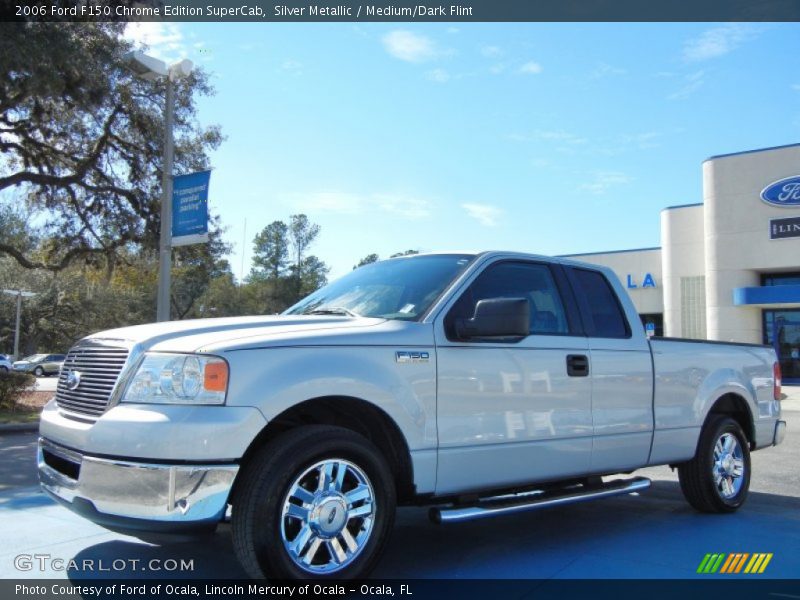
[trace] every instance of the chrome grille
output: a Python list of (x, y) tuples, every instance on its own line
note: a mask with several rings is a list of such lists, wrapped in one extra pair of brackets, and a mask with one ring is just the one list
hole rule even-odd
[[(56, 404), (64, 410), (84, 415), (99, 416), (106, 410), (115, 386), (129, 354), (129, 348), (89, 342), (85, 342), (71, 349), (67, 355), (60, 372), (56, 394)], [(69, 389), (68, 380), (72, 371), (79, 375), (79, 385), (74, 389)]]

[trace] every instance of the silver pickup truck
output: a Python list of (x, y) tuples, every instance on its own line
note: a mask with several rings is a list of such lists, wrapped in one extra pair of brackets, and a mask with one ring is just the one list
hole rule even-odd
[(455, 522), (640, 491), (651, 483), (644, 477), (608, 478), (651, 465), (676, 465), (685, 499), (701, 512), (733, 512), (745, 502), (750, 480), (750, 451), (781, 443), (786, 425), (780, 418), (780, 370), (773, 350), (767, 346), (647, 338), (633, 305), (610, 270), (572, 261), (516, 253), (490, 252), (475, 254), (433, 254), (393, 259), (365, 266), (315, 292), (279, 316), (231, 318), (151, 324), (101, 332), (83, 339), (67, 353), (55, 397), (42, 412), (38, 460), (43, 489), (75, 512), (110, 529), (141, 535), (211, 530), (230, 516), (235, 552), (249, 576), (284, 578), (354, 578), (366, 575), (379, 559), (399, 504), (431, 505), (431, 518), (438, 523)]

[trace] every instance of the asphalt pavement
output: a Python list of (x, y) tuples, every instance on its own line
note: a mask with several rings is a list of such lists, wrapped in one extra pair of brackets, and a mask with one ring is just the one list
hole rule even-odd
[[(705, 553), (774, 553), (768, 568), (760, 577), (798, 578), (800, 567), (800, 433), (800, 388), (788, 388), (789, 397), (784, 403), (784, 417), (788, 422), (788, 435), (782, 445), (753, 453), (751, 491), (745, 506), (733, 515), (709, 515), (697, 513), (683, 500), (675, 474), (667, 467), (644, 469), (636, 473), (653, 479), (653, 487), (640, 494), (461, 524), (435, 525), (428, 520), (426, 508), (400, 508), (395, 529), (374, 577), (392, 579), (441, 578), (529, 578), (533, 579), (594, 578), (676, 578), (711, 577), (695, 573)], [(54, 503), (37, 488), (35, 472), (35, 433), (0, 433), (0, 521), (3, 525), (3, 543), (0, 549), (0, 578), (95, 577), (137, 577), (244, 578), (233, 554), (229, 526), (221, 525), (216, 533), (203, 538), (155, 545), (104, 530)], [(93, 561), (95, 572), (68, 570), (51, 559)], [(164, 571), (169, 559), (191, 561), (191, 571)], [(28, 564), (19, 556), (44, 555), (42, 570), (34, 560), (31, 570), (19, 570)], [(96, 571), (99, 564), (123, 566), (120, 570)], [(139, 571), (160, 564), (162, 570)]]

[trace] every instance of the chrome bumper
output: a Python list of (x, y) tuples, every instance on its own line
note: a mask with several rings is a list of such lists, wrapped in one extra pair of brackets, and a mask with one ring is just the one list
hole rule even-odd
[(773, 440), (773, 445), (777, 445), (781, 443), (784, 439), (786, 430), (786, 421), (780, 420), (776, 422), (774, 435)]
[(191, 530), (195, 526), (213, 526), (224, 517), (229, 494), (239, 467), (234, 464), (178, 465), (143, 463), (86, 456), (40, 437), (37, 454), (39, 478), (44, 490), (73, 511), (111, 529), (166, 532)]

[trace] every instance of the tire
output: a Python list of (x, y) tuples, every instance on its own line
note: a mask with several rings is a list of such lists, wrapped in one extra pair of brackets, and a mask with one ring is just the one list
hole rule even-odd
[(728, 513), (736, 511), (745, 502), (749, 488), (751, 466), (749, 444), (741, 426), (731, 417), (724, 415), (712, 415), (702, 429), (696, 456), (691, 460), (679, 466), (678, 472), (682, 492), (689, 504), (701, 512), (714, 513)]
[(38, 377), (42, 377), (44, 375), (44, 371), (42, 367), (41, 366), (37, 367), (33, 370), (33, 372), (34, 376)]
[(248, 575), (253, 578), (296, 579), (351, 579), (365, 577), (379, 560), (394, 522), (396, 498), (394, 481), (388, 464), (378, 449), (362, 436), (343, 428), (313, 425), (306, 426), (287, 432), (260, 449), (244, 468), (233, 497), (232, 534), (235, 553)]

